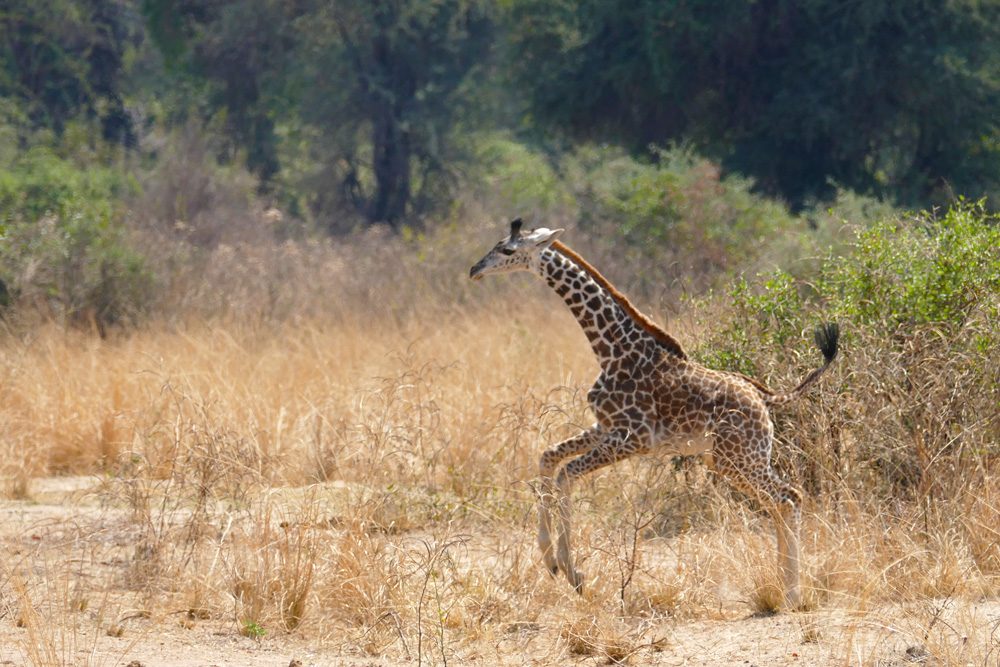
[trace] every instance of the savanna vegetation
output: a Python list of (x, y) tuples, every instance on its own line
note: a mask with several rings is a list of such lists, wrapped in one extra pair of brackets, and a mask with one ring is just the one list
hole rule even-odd
[[(644, 664), (995, 665), (1000, 656), (1000, 189), (1000, 3), (829, 2), (638, 3), (577, 1), (6, 0), (0, 7), (0, 549), (0, 662), (34, 664), (316, 663)], [(598, 473), (576, 489), (576, 539), (587, 591), (580, 597), (544, 571), (534, 541), (537, 461), (542, 449), (591, 422), (584, 398), (597, 366), (573, 319), (541, 284), (521, 275), (469, 283), (468, 269), (520, 214), (531, 224), (568, 228), (564, 238), (672, 332), (697, 360), (787, 388), (818, 363), (808, 333), (821, 320), (840, 322), (843, 356), (803, 401), (777, 412), (776, 465), (807, 494), (803, 528), (804, 608), (781, 611), (769, 516), (695, 459), (647, 457)]]

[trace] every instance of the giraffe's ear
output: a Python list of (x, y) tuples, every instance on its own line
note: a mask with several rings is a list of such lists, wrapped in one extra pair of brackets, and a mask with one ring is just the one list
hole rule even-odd
[(561, 228), (556, 229), (538, 228), (532, 233), (532, 240), (536, 246), (544, 247), (550, 244), (558, 238), (565, 230)]

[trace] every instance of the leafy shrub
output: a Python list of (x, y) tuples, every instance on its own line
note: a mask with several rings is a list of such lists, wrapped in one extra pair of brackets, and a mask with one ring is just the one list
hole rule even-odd
[(704, 347), (701, 357), (709, 366), (753, 375), (757, 373), (756, 363), (760, 361), (759, 348), (769, 344), (783, 346), (793, 333), (801, 330), (804, 304), (802, 295), (793, 277), (786, 271), (779, 269), (764, 278), (759, 286), (753, 285), (742, 276), (735, 280), (727, 294), (734, 306), (729, 327), (717, 333)]
[(573, 203), (572, 194), (561, 176), (546, 157), (538, 151), (503, 134), (485, 134), (475, 138), (471, 150), (473, 161), (477, 166), (477, 189), (484, 190), (494, 197), (498, 197), (509, 210), (508, 216), (527, 215), (546, 216)]
[[(1000, 225), (981, 203), (960, 202), (943, 214), (924, 213), (888, 219), (856, 231), (856, 240), (846, 254), (825, 259), (811, 282), (800, 281), (781, 271), (765, 276), (756, 287), (740, 279), (728, 293), (733, 305), (729, 323), (706, 341), (699, 356), (710, 365), (764, 377), (768, 368), (775, 386), (790, 386), (819, 361), (806, 333), (822, 320), (837, 320), (842, 327), (844, 353), (825, 389), (805, 401), (827, 402), (825, 410), (801, 422), (826, 425), (826, 431), (794, 434), (801, 426), (791, 421), (784, 424), (805, 455), (798, 469), (812, 469), (818, 478), (837, 470), (852, 469), (856, 481), (867, 474), (894, 492), (914, 492), (926, 497), (975, 483), (989, 458), (997, 456), (997, 396), (1000, 392), (1000, 326)], [(831, 451), (848, 458), (830, 461)], [(854, 425), (866, 425), (864, 432), (854, 432)]]
[(615, 263), (629, 266), (630, 289), (653, 294), (678, 282), (697, 289), (710, 284), (720, 275), (761, 261), (766, 254), (779, 263), (790, 257), (799, 257), (809, 241), (807, 220), (792, 215), (782, 203), (756, 195), (749, 179), (722, 175), (718, 166), (682, 147), (654, 151), (650, 160), (639, 160), (618, 149), (586, 144), (565, 155), (549, 156), (505, 136), (488, 135), (480, 140), (474, 153), (478, 168), (475, 187), (480, 200), (499, 199), (504, 210), (500, 217), (527, 216), (531, 223), (553, 225), (575, 221), (582, 233), (572, 238), (598, 265), (614, 273)]
[(802, 226), (781, 203), (751, 193), (752, 181), (736, 176), (722, 177), (719, 167), (682, 147), (654, 152), (655, 161), (646, 164), (624, 156), (594, 160), (584, 149), (578, 158), (582, 162), (585, 182), (590, 191), (593, 207), (582, 211), (585, 220), (613, 222), (629, 244), (638, 247), (670, 246), (695, 255), (701, 265), (709, 264), (711, 268), (729, 268), (752, 257), (779, 232)]
[(828, 267), (819, 286), (820, 290), (835, 298), (842, 315), (890, 334), (902, 328), (925, 324), (963, 325), (977, 305), (991, 303), (995, 312), (1000, 285), (1000, 218), (987, 214), (981, 204), (958, 204), (940, 218), (927, 213), (901, 220), (887, 220), (859, 233), (854, 256), (842, 264), (834, 262)]
[(13, 302), (32, 307), (67, 324), (90, 324), (103, 333), (107, 326), (131, 320), (145, 309), (151, 293), (152, 281), (145, 269), (143, 258), (129, 247), (124, 231), (115, 213), (115, 201), (132, 187), (129, 180), (109, 169), (99, 168), (81, 169), (46, 151), (34, 150), (17, 158), (8, 170), (0, 173), (0, 231), (4, 235), (0, 251), (0, 276)]
[[(997, 216), (987, 212), (982, 203), (959, 203), (942, 216), (926, 213), (886, 219), (865, 227), (855, 227), (855, 240), (843, 256), (831, 256), (823, 261), (811, 283), (796, 280), (784, 270), (773, 271), (755, 287), (742, 278), (735, 282), (728, 293), (736, 309), (732, 324), (716, 342), (735, 353), (751, 329), (755, 334), (754, 347), (770, 344), (781, 346), (809, 326), (821, 301), (824, 317), (842, 320), (846, 332), (862, 329), (880, 337), (904, 336), (919, 327), (931, 326), (951, 334), (980, 314), (993, 321), (1000, 315), (1000, 227)], [(742, 351), (732, 358), (743, 357)]]

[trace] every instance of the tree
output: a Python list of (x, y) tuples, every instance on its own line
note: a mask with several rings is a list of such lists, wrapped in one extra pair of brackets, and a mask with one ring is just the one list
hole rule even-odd
[(407, 218), (415, 200), (414, 177), (423, 189), (443, 164), (445, 144), (460, 96), (460, 89), (470, 72), (490, 51), (493, 24), (487, 2), (478, 0), (341, 0), (320, 5), (305, 20), (306, 59), (312, 66), (301, 111), (303, 119), (315, 126), (327, 129), (334, 140), (329, 146), (346, 165), (341, 175), (344, 191), (371, 222), (384, 222), (396, 227)]
[(122, 63), (128, 46), (136, 40), (140, 25), (124, 0), (8, 0), (0, 11), (0, 96), (16, 100), (33, 126), (50, 128), (60, 134), (68, 121), (80, 115), (99, 120), (105, 140), (132, 145), (136, 138), (122, 99), (121, 86)]
[(892, 196), (906, 204), (930, 203), (956, 192), (976, 196), (998, 190), (1000, 176), (1000, 3), (993, 0), (948, 3), (811, 0), (725, 0), (721, 2), (636, 2), (593, 0), (514, 0), (505, 20), (511, 35), (510, 68), (527, 96), (533, 117), (574, 137), (610, 139), (643, 151), (648, 144), (688, 139), (732, 169), (753, 175), (761, 188), (799, 203), (831, 194), (832, 182), (862, 191)]
[(442, 164), (443, 148), (459, 90), (470, 70), (488, 54), (493, 25), (486, 0), (308, 0), (292, 3), (275, 0), (221, 0), (207, 6), (190, 0), (147, 0), (147, 17), (164, 19), (157, 38), (164, 53), (185, 63), (186, 71), (212, 82), (212, 106), (226, 109), (229, 132), (247, 149), (248, 163), (267, 183), (281, 168), (277, 132), (297, 130), (311, 137), (304, 147), (309, 159), (325, 163), (324, 173), (341, 181), (335, 191), (361, 211), (368, 221), (400, 225), (413, 210), (415, 175), (422, 187)]
[(193, 108), (181, 110), (180, 117), (191, 111), (198, 111), (209, 117), (221, 112), (226, 133), (232, 142), (229, 155), (243, 152), (248, 169), (260, 178), (262, 190), (267, 190), (280, 168), (275, 124), (294, 102), (285, 96), (283, 82), (291, 72), (298, 37), (293, 28), (295, 19), (304, 12), (299, 3), (289, 3), (276, 0), (146, 0), (143, 5), (149, 31), (164, 57), (173, 87), (198, 91), (186, 101)]

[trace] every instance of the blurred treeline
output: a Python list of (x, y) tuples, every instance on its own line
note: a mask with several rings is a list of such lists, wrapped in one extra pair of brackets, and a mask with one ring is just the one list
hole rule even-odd
[(962, 196), (996, 206), (1000, 179), (1000, 1), (938, 3), (822, 0), (701, 2), (584, 0), (4, 0), (0, 4), (0, 214), (5, 237), (0, 262), (3, 300), (42, 305), (67, 321), (86, 320), (103, 327), (140, 316), (171, 269), (163, 251), (165, 240), (181, 238), (195, 248), (226, 242), (330, 237), (385, 224), (405, 240), (476, 217), (545, 216), (622, 241), (615, 254), (639, 261), (657, 247), (656, 264), (686, 271), (685, 249), (697, 249), (691, 262), (717, 270), (749, 266), (774, 235), (785, 245), (815, 229), (829, 208), (936, 207)]

